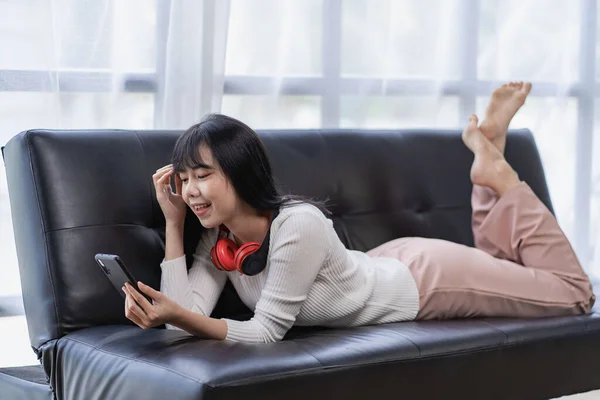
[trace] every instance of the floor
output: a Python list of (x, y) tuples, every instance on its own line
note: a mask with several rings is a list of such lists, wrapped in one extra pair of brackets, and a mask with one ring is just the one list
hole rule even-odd
[[(34, 354), (30, 347), (25, 316), (18, 316), (0, 317), (0, 368), (5, 367), (28, 365), (34, 365), (38, 363)], [(600, 400), (600, 390), (580, 394), (562, 397), (559, 399), (572, 400)]]
[(596, 400), (600, 399), (600, 390), (595, 390), (597, 391), (592, 391), (581, 394), (560, 397), (559, 399), (574, 400)]
[(24, 316), (0, 317), (0, 368), (5, 367), (28, 365), (32, 365), (39, 364), (30, 346), (27, 327)]

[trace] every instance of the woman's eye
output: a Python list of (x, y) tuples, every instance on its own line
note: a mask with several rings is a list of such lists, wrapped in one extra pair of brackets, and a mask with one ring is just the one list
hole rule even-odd
[(202, 179), (208, 176), (209, 175), (202, 175), (198, 176), (198, 179)]
[(185, 183), (189, 180), (186, 178), (180, 178), (180, 179), (182, 183)]

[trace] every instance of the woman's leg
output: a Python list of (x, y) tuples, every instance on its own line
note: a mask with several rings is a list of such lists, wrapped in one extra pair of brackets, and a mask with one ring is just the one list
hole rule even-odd
[[(517, 82), (510, 82), (499, 87), (493, 92), (485, 114), (485, 118), (480, 127), (481, 132), (498, 150), (502, 154), (504, 154), (507, 133), (510, 122), (523, 104), (531, 89), (531, 83)], [(511, 257), (491, 242), (481, 233), (479, 228), (492, 208), (498, 200), (498, 196), (491, 188), (473, 184), (472, 197), (472, 226), (475, 247), (480, 249), (497, 258), (506, 259), (517, 262), (518, 260)]]
[(548, 270), (524, 267), (511, 261), (498, 259), (478, 249), (443, 240), (423, 238), (402, 238), (387, 243), (368, 253), (373, 256), (395, 257), (408, 266), (418, 286), (420, 299), (417, 320), (483, 317), (537, 317), (567, 315), (576, 315), (588, 313), (593, 303), (591, 289), (584, 276), (576, 280), (567, 279)]
[(499, 199), (495, 192), (491, 189), (487, 187), (477, 185), (473, 185), (471, 197), (472, 211), (472, 228), (475, 247), (482, 250), (496, 258), (509, 260), (517, 262), (492, 243), (488, 241), (486, 237), (481, 232), (480, 227), (487, 216)]
[(492, 316), (516, 316), (529, 317), (578, 314), (589, 312), (595, 300), (588, 277), (581, 268), (573, 251), (554, 218), (526, 184), (519, 181), (518, 177), (498, 150), (483, 135), (477, 127), (477, 119), (473, 117), (463, 135), (466, 145), (476, 154), (470, 177), (474, 184), (492, 189), (498, 198), (488, 211), (478, 227), (478, 233), (492, 245), (510, 258), (521, 261), (526, 267), (510, 261), (496, 258), (482, 250), (441, 240), (418, 238), (403, 238), (386, 243), (368, 252), (372, 256), (396, 257), (408, 265), (419, 287), (420, 299), (420, 309), (417, 319), (429, 319)]

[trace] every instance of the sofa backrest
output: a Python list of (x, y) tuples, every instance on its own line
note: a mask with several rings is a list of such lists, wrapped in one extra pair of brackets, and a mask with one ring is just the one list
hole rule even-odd
[[(170, 162), (171, 151), (180, 131), (73, 130), (34, 130), (21, 133), (10, 140), (3, 150), (26, 315), (32, 347), (37, 350), (46, 342), (78, 329), (102, 324), (127, 324), (120, 295), (111, 285), (94, 261), (94, 253), (118, 253), (138, 279), (158, 289), (160, 282), (160, 262), (164, 255), (164, 219), (156, 200), (151, 177), (155, 170)], [(458, 131), (407, 130), (401, 131), (318, 130), (258, 131), (269, 153), (275, 176), (284, 191), (323, 199), (328, 198), (335, 229), (348, 248), (365, 251), (386, 241), (405, 236), (435, 237), (472, 245), (469, 169), (473, 156), (462, 143)], [(531, 132), (521, 130), (511, 132), (507, 145), (507, 158), (552, 211), (541, 162)], [(189, 258), (203, 228), (190, 212), (186, 221), (186, 252)], [(220, 310), (223, 315), (232, 314), (234, 305), (225, 304)]]

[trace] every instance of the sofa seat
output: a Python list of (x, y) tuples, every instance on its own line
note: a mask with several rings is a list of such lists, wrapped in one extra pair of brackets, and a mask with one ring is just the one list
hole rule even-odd
[(50, 400), (54, 398), (45, 373), (40, 365), (28, 366), (4, 368), (0, 368), (0, 399), (13, 400)]
[[(459, 393), (468, 387), (468, 398), (540, 398), (548, 381), (558, 374), (569, 373), (569, 359), (582, 359), (592, 351), (600, 358), (600, 314), (587, 316), (534, 319), (485, 319), (453, 321), (404, 322), (350, 329), (293, 329), (282, 342), (257, 345), (199, 339), (181, 331), (158, 329), (144, 330), (129, 326), (105, 326), (83, 329), (61, 338), (54, 345), (53, 376), (59, 398), (68, 398), (68, 393), (76, 393), (83, 398), (205, 399), (232, 398), (239, 396), (259, 396), (263, 399), (281, 397), (319, 399), (334, 396), (348, 396), (355, 398), (368, 395), (372, 385), (389, 386), (390, 394), (397, 390), (399, 379), (410, 396), (439, 397)], [(507, 382), (503, 391), (490, 392), (490, 383), (500, 378)], [(572, 386), (578, 378), (569, 377)], [(531, 389), (531, 393), (523, 393), (524, 388)]]

